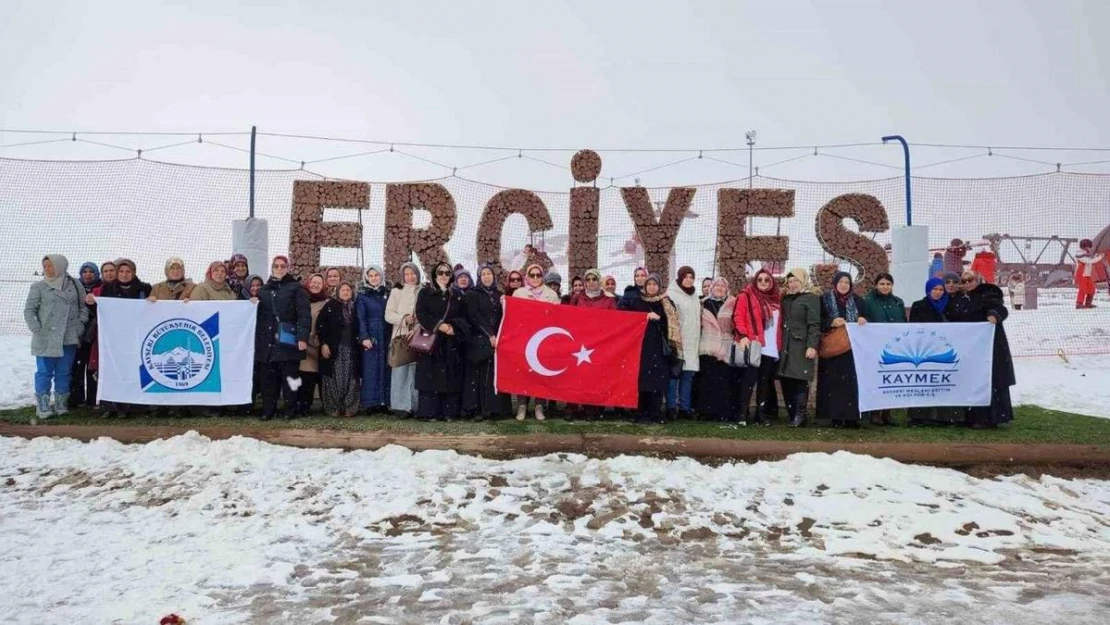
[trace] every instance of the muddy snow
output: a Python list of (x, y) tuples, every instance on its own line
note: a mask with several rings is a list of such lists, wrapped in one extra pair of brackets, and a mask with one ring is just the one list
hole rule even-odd
[(244, 438), (214, 442), (194, 433), (144, 445), (125, 445), (106, 439), (86, 443), (65, 439), (0, 439), (0, 586), (6, 588), (4, 623), (81, 622), (153, 623), (173, 611), (196, 623), (862, 623), (1102, 623), (1110, 602), (1110, 482), (1019, 476), (982, 480), (951, 470), (920, 467), (845, 453), (796, 455), (779, 462), (711, 467), (686, 459), (667, 461), (628, 456), (599, 461), (566, 454), (498, 462), (446, 452), (412, 453), (395, 445), (371, 453), (283, 448)]

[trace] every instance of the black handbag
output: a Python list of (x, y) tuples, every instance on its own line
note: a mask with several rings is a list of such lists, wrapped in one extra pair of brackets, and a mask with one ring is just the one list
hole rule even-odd
[(675, 351), (669, 340), (664, 333), (663, 340), (663, 356), (667, 361), (671, 378), (677, 378), (681, 376), (684, 365), (684, 361), (680, 354)]

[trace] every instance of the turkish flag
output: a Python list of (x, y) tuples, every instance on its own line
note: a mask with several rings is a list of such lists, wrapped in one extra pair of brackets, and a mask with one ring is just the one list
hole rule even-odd
[(544, 303), (510, 296), (505, 299), (505, 310), (498, 338), (495, 362), (495, 386), (500, 392), (580, 404), (636, 408), (638, 401), (638, 379), (642, 340), (647, 324), (646, 314)]

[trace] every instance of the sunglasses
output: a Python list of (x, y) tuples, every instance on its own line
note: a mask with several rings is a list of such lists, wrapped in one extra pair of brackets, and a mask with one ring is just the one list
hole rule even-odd
[(595, 283), (599, 281), (597, 278), (592, 277), (588, 277), (587, 279), (586, 277), (586, 282), (593, 282)]
[(973, 278), (965, 278), (961, 280), (962, 285), (963, 284), (968, 284), (977, 282), (977, 279)]
[(452, 275), (452, 272), (448, 270), (440, 270), (436, 271), (436, 276), (448, 276)]
[(274, 268), (285, 268), (288, 266), (284, 263), (275, 263), (271, 266)]
[(763, 277), (757, 279), (757, 283), (770, 283), (773, 281), (769, 278)]
[(542, 274), (538, 273), (530, 273), (529, 272), (528, 277), (533, 278), (542, 278), (543, 276)]
[(522, 279), (519, 277), (512, 277), (508, 279), (511, 282), (520, 282)]

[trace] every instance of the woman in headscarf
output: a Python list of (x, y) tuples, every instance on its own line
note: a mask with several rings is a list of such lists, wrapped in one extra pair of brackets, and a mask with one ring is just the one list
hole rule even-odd
[(604, 276), (602, 281), (603, 291), (605, 295), (611, 298), (617, 299), (616, 288), (617, 287), (615, 278), (611, 275)]
[(78, 278), (82, 290), (81, 297), (88, 310), (88, 320), (81, 334), (71, 373), (71, 390), (68, 400), (68, 408), (73, 409), (83, 405), (94, 406), (96, 402), (96, 380), (94, 370), (89, 367), (97, 327), (94, 306), (90, 306), (89, 302), (94, 299), (93, 293), (102, 285), (100, 271), (96, 263), (86, 262), (80, 266)]
[[(415, 306), (421, 278), (420, 271), (414, 263), (406, 262), (401, 267), (400, 281), (390, 293), (386, 305), (385, 320), (392, 328), (390, 339), (391, 343), (400, 336), (407, 341), (414, 331), (415, 321)], [(416, 366), (415, 361), (401, 366), (391, 367), (390, 394), (390, 409), (402, 419), (412, 418), (417, 406), (417, 393), (415, 387)], [(386, 349), (388, 355), (389, 345)]]
[[(861, 415), (858, 406), (858, 383), (855, 370), (853, 353), (850, 349), (845, 353), (829, 358), (821, 358), (818, 367), (817, 392), (817, 415), (831, 420), (834, 428), (845, 427), (856, 428), (860, 426)], [(821, 330), (827, 332), (851, 323), (862, 325), (867, 324), (865, 302), (853, 292), (852, 278), (848, 273), (841, 271), (835, 274), (831, 284), (831, 289), (821, 297)]]
[(561, 297), (562, 303), (566, 304), (570, 304), (573, 297), (584, 290), (585, 286), (583, 278), (579, 276), (573, 276), (571, 280), (571, 289), (569, 293)]
[(85, 335), (91, 338), (90, 351), (86, 375), (86, 404), (96, 410), (101, 409), (97, 400), (98, 388), (99, 352), (99, 342), (98, 321), (96, 315), (96, 304), (95, 299), (101, 295), (105, 286), (112, 283), (116, 280), (117, 267), (114, 261), (106, 261), (100, 265), (100, 284), (85, 296), (85, 302), (89, 310), (90, 320), (86, 328)]
[(615, 299), (606, 295), (601, 284), (601, 276), (597, 268), (591, 268), (584, 273), (584, 288), (572, 294), (569, 304), (593, 309), (614, 310), (618, 307)]
[(464, 295), (463, 304), (470, 329), (470, 336), (465, 345), (466, 359), (462, 399), (463, 413), (473, 415), (478, 420), (499, 418), (511, 414), (511, 396), (497, 393), (494, 384), (494, 354), (503, 313), (503, 294), (496, 284), (493, 268), (490, 264), (483, 264), (479, 269), (478, 283)]
[(505, 288), (504, 292), (509, 295), (511, 295), (524, 284), (523, 275), (519, 270), (513, 270), (507, 273), (505, 281)]
[(623, 294), (618, 301), (618, 308), (623, 309), (628, 309), (635, 300), (639, 298), (645, 283), (648, 276), (647, 270), (643, 267), (637, 267), (634, 271), (633, 284), (626, 287)]
[(652, 274), (644, 280), (644, 290), (622, 310), (647, 314), (648, 324), (642, 343), (638, 384), (639, 390), (639, 403), (635, 422), (640, 423), (666, 423), (662, 410), (664, 393), (670, 378), (671, 360), (682, 353), (682, 335), (678, 319), (678, 313), (671, 301), (662, 290), (662, 281), (658, 275)]
[(1017, 383), (1009, 346), (1003, 323), (1008, 316), (1003, 293), (999, 287), (984, 281), (982, 276), (973, 272), (965, 272), (961, 280), (964, 295), (953, 299), (949, 305), (949, 319), (958, 322), (988, 322), (995, 326), (993, 345), (992, 378), (992, 393), (990, 406), (973, 406), (968, 409), (967, 424), (974, 429), (996, 428), (1000, 424), (1011, 422), (1014, 417), (1009, 387)]
[(677, 418), (688, 419), (692, 417), (692, 396), (694, 380), (699, 370), (699, 351), (701, 324), (701, 303), (697, 294), (694, 270), (687, 265), (678, 269), (675, 282), (668, 287), (667, 295), (678, 313), (678, 321), (681, 332), (683, 349), (679, 356), (683, 362), (681, 371), (678, 377), (672, 377), (668, 383), (666, 401), (668, 419), (673, 421)]
[[(101, 297), (139, 300), (148, 298), (153, 288), (150, 284), (144, 282), (137, 277), (137, 269), (135, 263), (129, 259), (121, 258), (114, 262), (116, 269), (116, 279), (112, 282), (103, 284), (100, 288), (100, 294), (93, 297)], [(140, 410), (139, 406), (114, 402), (102, 402), (102, 407), (106, 412), (105, 416), (110, 417), (120, 414), (124, 414)]]
[(242, 254), (233, 254), (231, 258), (226, 265), (226, 280), (232, 291), (238, 294), (244, 290), (248, 285), (248, 280), (250, 276), (249, 269), (249, 263), (247, 257)]
[(343, 280), (342, 272), (338, 268), (330, 267), (325, 270), (323, 275), (325, 279), (325, 292), (327, 297), (334, 297), (339, 286)]
[(704, 300), (710, 296), (710, 292), (713, 281), (713, 278), (707, 277), (702, 279), (701, 288), (700, 299)]
[(34, 382), (36, 401), (36, 412), (31, 424), (37, 424), (37, 420), (67, 413), (72, 369), (78, 347), (89, 313), (84, 301), (85, 291), (68, 273), (68, 260), (61, 254), (49, 254), (42, 258), (43, 280), (33, 284), (29, 291), (24, 310), (25, 321), (32, 334), (31, 351), (36, 358), (36, 370)]
[[(560, 298), (557, 292), (544, 283), (545, 273), (541, 265), (532, 262), (525, 270), (526, 285), (513, 292), (514, 297), (552, 304), (560, 304)], [(520, 395), (516, 396), (517, 404), (516, 421), (524, 421), (527, 412), (529, 397)], [(544, 410), (548, 402), (540, 398), (534, 398), (536, 421), (545, 421)]]
[(173, 300), (184, 300), (189, 299), (191, 292), (195, 286), (193, 282), (185, 277), (185, 268), (184, 263), (179, 257), (172, 257), (167, 260), (164, 269), (166, 280), (155, 285), (148, 297), (148, 301)]
[(319, 368), (321, 379), (321, 397), (325, 412), (334, 417), (353, 417), (357, 413), (360, 396), (360, 371), (362, 346), (359, 341), (360, 320), (355, 302), (354, 287), (348, 282), (342, 281), (336, 289), (336, 295), (328, 300), (320, 312), (315, 323), (315, 334), (319, 342)]
[(286, 418), (294, 418), (297, 405), (296, 392), (302, 383), (298, 369), (307, 349), (312, 326), (310, 307), (307, 293), (289, 272), (290, 264), (287, 256), (279, 255), (272, 260), (270, 278), (258, 292), (257, 318), (255, 338), (255, 360), (258, 368), (262, 395), (262, 420), (269, 420), (278, 416), (278, 395), (285, 396)]
[(699, 418), (720, 422), (735, 421), (739, 414), (738, 392), (741, 387), (743, 369), (728, 365), (734, 335), (733, 314), (737, 299), (729, 295), (729, 284), (726, 278), (719, 277), (711, 281), (708, 296), (702, 301), (701, 322), (701, 337), (699, 343), (699, 372), (697, 377), (696, 410)]
[[(911, 308), (909, 320), (912, 323), (948, 323), (948, 307), (951, 299), (945, 287), (945, 280), (935, 277), (929, 279), (925, 285), (925, 298), (914, 302)], [(960, 407), (923, 407), (907, 409), (910, 427), (934, 424), (939, 425), (961, 425), (965, 422), (967, 409)]]
[(257, 302), (257, 294), (265, 282), (261, 276), (257, 274), (251, 274), (245, 279), (243, 288), (239, 293), (239, 299), (248, 301)]
[(810, 384), (812, 380), (818, 355), (817, 350), (820, 337), (821, 317), (820, 290), (811, 284), (807, 273), (804, 269), (796, 268), (788, 272), (785, 285), (785, 293), (782, 298), (779, 332), (782, 341), (779, 351), (778, 373), (791, 427), (804, 427), (807, 421), (806, 414)]
[[(744, 425), (750, 422), (770, 427), (778, 411), (778, 396), (774, 384), (777, 375), (781, 341), (781, 295), (777, 282), (769, 270), (761, 268), (754, 275), (751, 281), (737, 297), (734, 316), (738, 348), (747, 348), (753, 343), (759, 343), (761, 353), (759, 366), (742, 368), (743, 380), (739, 397), (739, 424)], [(754, 415), (750, 412), (750, 401), (754, 393), (756, 400), (756, 407)]]
[(190, 296), (184, 301), (234, 301), (238, 299), (238, 292), (231, 287), (227, 279), (227, 273), (226, 264), (221, 261), (213, 261), (208, 267), (205, 273), (205, 281), (193, 288)]
[[(904, 301), (893, 293), (894, 282), (892, 274), (883, 272), (876, 276), (875, 285), (864, 298), (867, 313), (866, 317), (872, 323), (906, 323), (906, 310)], [(891, 410), (881, 410), (866, 413), (872, 425), (885, 426), (894, 425)]]
[(390, 292), (380, 267), (371, 264), (364, 273), (364, 283), (360, 286), (356, 304), (359, 323), (359, 337), (361, 348), (362, 380), (360, 404), (361, 408), (370, 414), (388, 411), (390, 396), (390, 372), (388, 364), (388, 351), (392, 327), (386, 322), (385, 313)]
[(464, 374), (463, 344), (469, 335), (463, 302), (459, 293), (452, 289), (453, 271), (450, 265), (441, 261), (435, 266), (431, 283), (418, 292), (415, 310), (417, 322), (422, 329), (436, 334), (432, 352), (418, 357), (416, 364), (416, 388), (418, 392), (417, 417), (423, 420), (453, 420), (459, 416)]
[(474, 280), (470, 273), (462, 266), (454, 270), (453, 281), (451, 288), (460, 298), (464, 297), (469, 290), (474, 286)]
[(320, 377), (320, 338), (316, 331), (318, 318), (329, 299), (324, 276), (318, 273), (307, 275), (301, 284), (307, 295), (310, 314), (310, 332), (303, 358), (299, 362), (298, 369), (300, 374), (301, 384), (297, 391), (297, 399), (294, 411), (294, 416), (304, 416), (310, 412), (319, 387)]

